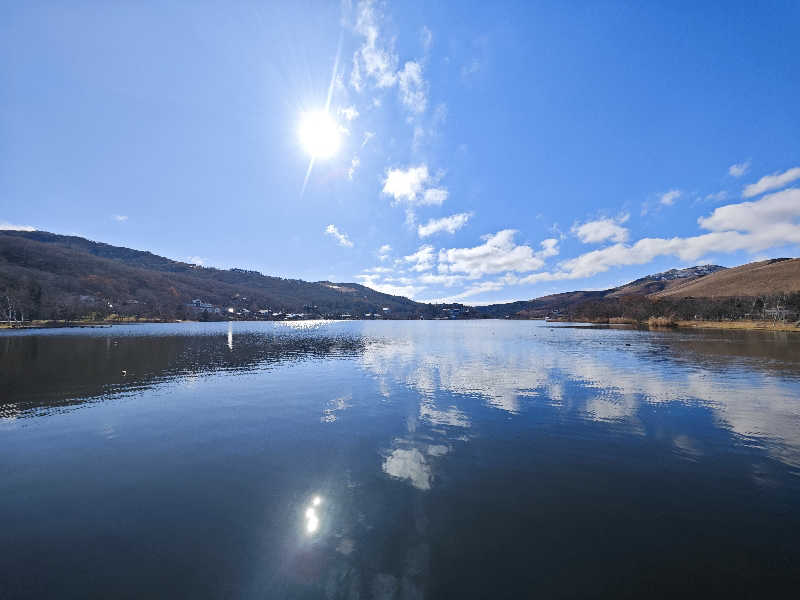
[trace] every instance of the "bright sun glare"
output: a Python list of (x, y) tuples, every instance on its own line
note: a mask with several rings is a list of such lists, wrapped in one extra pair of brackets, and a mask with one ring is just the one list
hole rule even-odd
[(339, 148), (340, 142), (339, 126), (325, 110), (307, 112), (302, 115), (299, 132), (301, 144), (309, 155), (313, 158), (328, 158), (334, 155)]

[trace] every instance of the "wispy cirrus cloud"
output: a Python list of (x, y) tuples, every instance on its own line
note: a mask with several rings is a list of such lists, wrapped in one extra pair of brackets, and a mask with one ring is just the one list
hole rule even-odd
[(378, 250), (378, 256), (379, 260), (383, 262), (389, 258), (392, 251), (392, 246), (388, 244), (383, 244)]
[(800, 167), (794, 167), (785, 171), (765, 176), (760, 179), (755, 183), (746, 186), (743, 191), (742, 196), (745, 198), (750, 198), (772, 190), (780, 189), (797, 180), (800, 179)]
[(422, 75), (422, 67), (419, 62), (409, 61), (405, 63), (403, 70), (397, 73), (401, 100), (405, 107), (414, 113), (420, 113), (424, 112), (427, 106), (427, 95), (428, 85)]
[(430, 50), (433, 43), (433, 33), (427, 26), (423, 26), (420, 31), (420, 41), (424, 52), (427, 54)]
[(362, 45), (354, 52), (350, 80), (350, 84), (357, 92), (362, 90), (366, 79), (371, 80), (377, 88), (391, 87), (395, 85), (397, 78), (396, 74), (398, 59), (391, 41), (387, 42), (381, 38), (379, 24), (381, 17), (371, 0), (364, 0), (358, 4), (356, 11), (355, 31), (363, 37)]
[(338, 230), (338, 229), (334, 224), (329, 224), (324, 231), (326, 235), (328, 235), (334, 238), (340, 246), (347, 247), (352, 247), (355, 245), (353, 243), (345, 233)]
[[(422, 114), (427, 107), (428, 83), (423, 76), (422, 62), (415, 60), (409, 60), (404, 63), (402, 69), (398, 69), (399, 57), (394, 48), (394, 38), (385, 39), (381, 34), (380, 27), (383, 15), (372, 0), (362, 0), (357, 6), (354, 30), (362, 37), (362, 43), (353, 56), (352, 67), (350, 75), (350, 85), (358, 92), (364, 90), (367, 82), (371, 82), (377, 89), (391, 88), (397, 85), (400, 101), (412, 114)], [(424, 27), (422, 37), (423, 50), (427, 54), (432, 40), (432, 32)]]
[(346, 106), (348, 107), (339, 108), (338, 113), (344, 118), (348, 121), (352, 121), (356, 119), (359, 115), (359, 113), (355, 106)]
[(673, 205), (675, 201), (682, 196), (682, 191), (677, 189), (673, 189), (663, 193), (659, 196), (659, 200), (660, 204), (664, 205), (669, 206)]
[(470, 212), (456, 214), (438, 219), (431, 219), (426, 224), (418, 226), (418, 233), (419, 237), (426, 237), (441, 232), (454, 233), (466, 224), (474, 214)]
[(727, 199), (729, 195), (726, 190), (720, 190), (719, 192), (707, 194), (707, 195), (703, 197), (703, 200), (707, 202), (719, 202), (723, 201)]
[(114, 216), (112, 218), (116, 221), (121, 222), (125, 222), (129, 219), (127, 215), (113, 215)]
[(742, 176), (746, 174), (749, 170), (751, 165), (751, 160), (746, 161), (741, 163), (731, 165), (728, 169), (728, 173), (733, 177), (737, 178)]
[(356, 154), (351, 161), (351, 165), (348, 170), (348, 179), (352, 181), (354, 177), (355, 173), (358, 168), (360, 164), (360, 159)]

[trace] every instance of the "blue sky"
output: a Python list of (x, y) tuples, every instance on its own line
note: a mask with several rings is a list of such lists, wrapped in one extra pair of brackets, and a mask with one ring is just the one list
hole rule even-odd
[[(4, 228), (27, 227), (83, 236), (211, 266), (253, 268), (268, 274), (314, 280), (355, 281), (420, 300), (451, 299), (474, 303), (530, 298), (559, 291), (610, 287), (654, 271), (709, 262), (731, 266), (763, 257), (800, 255), (800, 6), (797, 2), (527, 3), (330, 2), (194, 3), (4, 3), (0, 11), (0, 222)], [(330, 89), (329, 115), (335, 124), (339, 150), (329, 158), (316, 157), (304, 188), (310, 157), (298, 134), (305, 114), (325, 109)]]

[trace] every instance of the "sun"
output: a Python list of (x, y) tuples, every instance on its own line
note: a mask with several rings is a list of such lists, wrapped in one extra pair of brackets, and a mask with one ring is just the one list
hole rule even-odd
[(317, 159), (329, 158), (336, 154), (340, 145), (340, 135), (339, 126), (333, 118), (324, 110), (302, 113), (299, 130), (300, 142), (305, 150), (312, 158)]

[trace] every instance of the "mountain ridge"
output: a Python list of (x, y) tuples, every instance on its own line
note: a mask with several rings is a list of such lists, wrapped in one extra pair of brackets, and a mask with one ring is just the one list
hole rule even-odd
[(267, 308), (277, 313), (303, 313), (314, 316), (376, 316), (395, 318), (495, 317), (508, 318), (580, 317), (586, 314), (613, 314), (633, 311), (640, 315), (682, 302), (687, 311), (686, 299), (751, 297), (800, 292), (800, 259), (771, 259), (730, 268), (708, 264), (654, 273), (606, 290), (577, 290), (512, 302), (470, 307), (462, 304), (429, 304), (379, 292), (359, 283), (323, 281), (314, 282), (276, 277), (245, 269), (218, 269), (170, 259), (150, 252), (42, 231), (4, 231), (0, 232), (0, 292), (12, 289), (17, 306), (26, 306), (25, 313), (43, 318), (75, 318), (85, 313), (135, 315), (164, 318), (196, 318), (199, 314), (189, 306), (192, 300), (242, 316)]
[(66, 236), (46, 232), (0, 231), (0, 292), (4, 289), (16, 289), (17, 304), (31, 304), (29, 314), (41, 313), (43, 318), (73, 318), (82, 312), (105, 313), (112, 308), (115, 314), (137, 314), (170, 318), (193, 317), (188, 305), (194, 298), (219, 307), (251, 311), (267, 308), (288, 312), (314, 311), (318, 314), (341, 314), (356, 310), (361, 314), (380, 312), (399, 317), (418, 314), (421, 304), (407, 298), (382, 293), (357, 283), (315, 282), (274, 277), (243, 269), (224, 270), (176, 261), (147, 252), (93, 241), (75, 236)]

